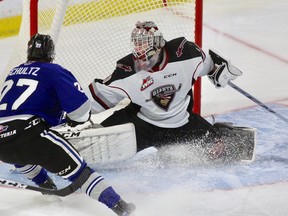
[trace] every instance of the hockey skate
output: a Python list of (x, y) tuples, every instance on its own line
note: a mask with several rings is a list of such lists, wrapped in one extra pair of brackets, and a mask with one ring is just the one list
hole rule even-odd
[(114, 206), (111, 209), (119, 216), (131, 216), (133, 212), (134, 212), (136, 207), (135, 206), (133, 203), (126, 203), (124, 200), (120, 199), (118, 203)]
[[(53, 190), (57, 190), (57, 187), (51, 178), (48, 175), (48, 179), (43, 183), (38, 185), (39, 187)], [(55, 195), (53, 195), (45, 193), (42, 192), (42, 195), (44, 195), (45, 202), (61, 202), (62, 200), (59, 196)]]
[[(48, 189), (57, 190), (57, 187), (51, 178), (48, 176), (48, 178), (44, 183), (37, 185), (40, 187)], [(44, 195), (48, 195), (49, 194), (41, 193)]]

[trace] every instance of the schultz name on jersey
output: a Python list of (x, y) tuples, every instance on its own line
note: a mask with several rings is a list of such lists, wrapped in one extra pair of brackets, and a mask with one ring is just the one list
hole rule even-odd
[(85, 103), (89, 102), (87, 97), (83, 92), (80, 85), (72, 74), (72, 73), (57, 64), (41, 62), (27, 62), (12, 69), (8, 75), (2, 87), (0, 102), (0, 117), (19, 115), (25, 114), (34, 115), (43, 118), (50, 126), (55, 126), (64, 122), (63, 116), (65, 111), (68, 113), (73, 111)]

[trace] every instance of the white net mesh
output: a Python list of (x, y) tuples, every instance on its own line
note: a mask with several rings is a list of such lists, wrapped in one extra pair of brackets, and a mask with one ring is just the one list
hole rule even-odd
[[(85, 88), (94, 78), (99, 78), (103, 79), (113, 72), (117, 60), (131, 52), (130, 47), (130, 35), (137, 21), (154, 21), (166, 40), (181, 36), (185, 36), (190, 40), (194, 41), (194, 17), (195, 5), (194, 0), (124, 0), (59, 0), (55, 1), (43, 0), (39, 0), (38, 25), (38, 32), (44, 34), (50, 34), (56, 43), (56, 55), (55, 62), (60, 64), (71, 71)], [(26, 44), (30, 37), (29, 33), (29, 0), (25, 0), (23, 17), (17, 49), (9, 64), (10, 69), (26, 60)]]

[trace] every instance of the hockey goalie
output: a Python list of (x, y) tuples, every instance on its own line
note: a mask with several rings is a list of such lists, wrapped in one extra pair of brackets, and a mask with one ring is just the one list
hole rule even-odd
[[(200, 147), (204, 151), (202, 156), (205, 160), (222, 162), (243, 161), (253, 161), (254, 155), (256, 130), (252, 128), (234, 126), (230, 123), (210, 123), (200, 116), (192, 111), (193, 105), (193, 96), (192, 87), (198, 77), (207, 76), (217, 88), (224, 88), (229, 81), (233, 80), (242, 75), (241, 71), (232, 65), (228, 59), (212, 50), (206, 53), (194, 43), (182, 37), (166, 41), (155, 23), (151, 21), (137, 22), (131, 34), (131, 52), (117, 61), (115, 69), (110, 76), (103, 80), (96, 78), (89, 86), (87, 92), (90, 96), (94, 113), (100, 113), (114, 107), (126, 97), (130, 100), (129, 105), (117, 111), (100, 123), (103, 128), (94, 131), (106, 130), (108, 138), (114, 136), (118, 129), (128, 123), (131, 131), (130, 136), (132, 144), (132, 134), (136, 140), (130, 147), (124, 135), (123, 143), (119, 137), (116, 140), (122, 143), (116, 148), (105, 146), (105, 151), (124, 151), (114, 159), (124, 159), (131, 156), (135, 153), (152, 146), (159, 148), (182, 144), (190, 146)], [(94, 158), (91, 162), (112, 161), (114, 156), (103, 155), (103, 147), (99, 147), (99, 159)], [(102, 140), (94, 138), (96, 143)], [(114, 131), (108, 136), (108, 131)]]

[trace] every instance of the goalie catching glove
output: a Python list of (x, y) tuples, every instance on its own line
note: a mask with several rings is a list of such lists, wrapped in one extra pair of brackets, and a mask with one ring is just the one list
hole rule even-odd
[(229, 60), (227, 60), (223, 57), (218, 54), (214, 51), (210, 49), (209, 51), (209, 55), (210, 55), (216, 67), (216, 69), (215, 69), (208, 74), (208, 77), (211, 82), (217, 87), (215, 88), (225, 87), (230, 80), (233, 80), (242, 75), (242, 72), (238, 69), (232, 65), (231, 65)]

